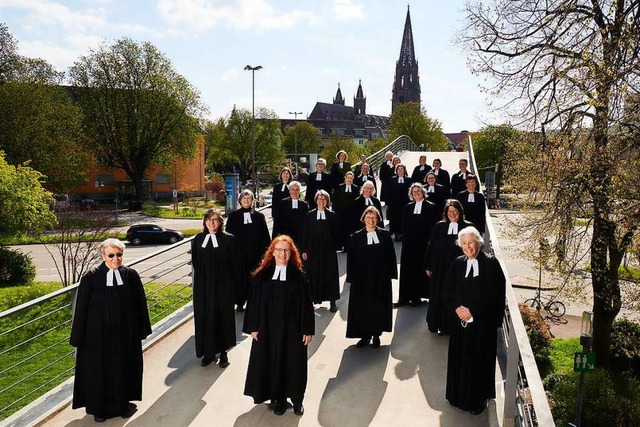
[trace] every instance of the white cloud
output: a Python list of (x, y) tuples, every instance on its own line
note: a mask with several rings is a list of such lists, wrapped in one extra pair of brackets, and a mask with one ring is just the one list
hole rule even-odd
[(228, 70), (223, 72), (221, 75), (220, 79), (225, 82), (234, 81), (237, 79), (240, 73), (237, 69), (230, 69)]
[(266, 0), (157, 0), (157, 7), (161, 17), (170, 25), (187, 27), (198, 32), (220, 26), (242, 29), (255, 29), (259, 31), (290, 28), (302, 22), (311, 23), (317, 21), (313, 12), (297, 10), (285, 13), (278, 13)]
[(364, 10), (364, 3), (356, 3), (352, 0), (334, 0), (333, 5), (333, 10), (336, 17), (341, 20), (347, 20), (362, 19), (365, 17)]

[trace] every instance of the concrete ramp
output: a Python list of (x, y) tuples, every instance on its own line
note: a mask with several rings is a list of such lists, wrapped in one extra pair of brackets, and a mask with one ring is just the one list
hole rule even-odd
[(450, 176), (459, 171), (458, 163), (460, 159), (465, 159), (469, 160), (469, 156), (468, 152), (430, 152), (406, 151), (400, 154), (403, 165), (404, 163), (407, 167), (409, 175), (415, 166), (419, 164), (419, 158), (422, 154), (427, 156), (427, 164), (431, 166), (434, 158), (439, 158), (442, 163), (442, 168), (448, 171)]

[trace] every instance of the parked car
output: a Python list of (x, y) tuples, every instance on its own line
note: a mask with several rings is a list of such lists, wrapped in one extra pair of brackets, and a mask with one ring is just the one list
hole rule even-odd
[(126, 235), (129, 242), (130, 243), (137, 246), (143, 243), (168, 243), (172, 244), (184, 239), (184, 236), (182, 232), (165, 228), (151, 224), (140, 224), (131, 226), (127, 231)]
[[(253, 188), (254, 184), (252, 179), (249, 179), (245, 182), (245, 186), (251, 188)], [(260, 181), (258, 181), (258, 187), (263, 187), (267, 185), (264, 182)]]

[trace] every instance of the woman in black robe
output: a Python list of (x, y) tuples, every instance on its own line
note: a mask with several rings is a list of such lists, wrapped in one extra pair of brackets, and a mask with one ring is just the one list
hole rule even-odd
[(300, 244), (302, 237), (304, 222), (305, 217), (309, 210), (308, 204), (304, 201), (300, 199), (301, 185), (298, 181), (292, 181), (289, 185), (289, 197), (284, 199), (279, 207), (280, 211), (278, 222), (279, 222), (278, 232), (275, 231), (275, 221), (274, 224), (274, 237), (281, 234), (290, 236), (296, 244)]
[(347, 171), (344, 177), (344, 182), (334, 189), (334, 192), (332, 198), (332, 208), (336, 213), (340, 228), (340, 244), (341, 248), (347, 248), (349, 237), (352, 231), (351, 221), (353, 216), (352, 209), (353, 202), (359, 195), (359, 187), (353, 184), (354, 175), (352, 171)]
[(279, 181), (274, 184), (272, 195), (272, 202), (271, 206), (273, 223), (272, 235), (275, 237), (279, 234), (283, 234), (281, 231), (282, 221), (280, 218), (282, 201), (289, 196), (289, 184), (292, 179), (291, 171), (288, 167), (284, 167), (279, 174)]
[(486, 203), (484, 195), (476, 190), (478, 183), (476, 176), (473, 174), (469, 173), (466, 178), (465, 184), (467, 189), (465, 191), (459, 192), (456, 198), (459, 200), (463, 207), (467, 219), (472, 222), (481, 235), (484, 235), (486, 226)]
[(268, 246), (270, 241), (269, 231), (263, 214), (253, 209), (254, 199), (253, 192), (245, 188), (239, 195), (240, 208), (230, 213), (228, 217), (226, 227), (227, 231), (235, 237), (242, 256), (243, 274), (242, 280), (235, 285), (234, 292), (234, 301), (237, 306), (237, 311), (240, 312), (244, 311), (244, 307), (247, 297), (250, 280), (250, 272), (259, 264), (262, 255)]
[(437, 211), (440, 215), (443, 212), (446, 201), (449, 197), (449, 191), (443, 186), (437, 183), (437, 178), (433, 172), (429, 172), (425, 178), (425, 186), (427, 194), (427, 199), (436, 205)]
[(336, 160), (333, 164), (331, 168), (330, 174), (333, 182), (334, 189), (344, 181), (344, 176), (347, 171), (351, 171), (351, 165), (348, 161), (348, 156), (345, 150), (341, 150), (336, 153)]
[(393, 176), (395, 167), (393, 163), (394, 155), (390, 150), (385, 153), (385, 160), (383, 160), (379, 169), (379, 177), (381, 184), (380, 193), (380, 197), (379, 195), (381, 201), (386, 201), (387, 193), (386, 195), (387, 184), (388, 180)]
[(426, 319), (429, 331), (442, 335), (449, 333), (450, 325), (450, 320), (446, 310), (445, 294), (446, 278), (454, 259), (462, 254), (461, 249), (455, 243), (458, 231), (473, 224), (464, 220), (464, 211), (459, 201), (450, 198), (446, 203), (442, 221), (438, 222), (434, 227), (428, 247), (425, 259), (426, 272), (430, 279), (430, 287), (429, 304)]
[(373, 348), (378, 348), (380, 344), (380, 335), (384, 332), (392, 332), (392, 279), (397, 278), (397, 269), (394, 245), (389, 232), (377, 226), (380, 219), (379, 211), (375, 207), (371, 206), (365, 209), (362, 220), (366, 226), (353, 234), (350, 240), (347, 258), (347, 280), (351, 285), (350, 290), (346, 338), (361, 338), (355, 346), (363, 347), (372, 342)]
[(317, 304), (326, 301), (330, 301), (330, 312), (337, 312), (336, 302), (340, 297), (338, 263), (336, 251), (340, 249), (340, 240), (339, 225), (335, 212), (328, 209), (330, 202), (330, 195), (325, 190), (317, 190), (315, 201), (317, 208), (310, 211), (305, 217), (301, 250), (304, 263), (304, 269), (309, 278), (312, 301)]
[(130, 401), (140, 401), (142, 396), (143, 357), (141, 341), (152, 333), (144, 289), (137, 271), (122, 265), (124, 244), (117, 239), (110, 238), (101, 243), (99, 250), (104, 263), (85, 274), (82, 278), (77, 292), (70, 339), (70, 345), (77, 347), (72, 409), (85, 407), (87, 414), (93, 414), (95, 422), (103, 422), (107, 419), (119, 416), (129, 419), (136, 411), (136, 405)]
[(234, 287), (242, 281), (242, 259), (234, 236), (225, 232), (222, 215), (217, 209), (208, 209), (203, 218), (203, 232), (196, 235), (192, 241), (191, 256), (193, 271), (193, 302), (196, 356), (201, 359), (201, 366), (207, 366), (217, 359), (216, 355), (219, 354), (219, 368), (226, 368), (229, 364), (227, 350), (236, 345), (236, 337), (234, 309)]
[(315, 329), (313, 305), (309, 295), (309, 285), (302, 268), (302, 261), (297, 248), (289, 236), (281, 235), (274, 239), (264, 255), (261, 263), (253, 273), (253, 283), (244, 319), (243, 331), (253, 337), (245, 385), (244, 394), (253, 397), (254, 403), (258, 404), (270, 399), (275, 415), (283, 415), (286, 411), (288, 397), (292, 400), (295, 415), (304, 414), (303, 400), (307, 382), (307, 349), (312, 340)]
[(450, 198), (450, 175), (447, 170), (441, 168), (442, 164), (441, 160), (439, 158), (435, 158), (432, 163), (433, 167), (432, 172), (436, 175), (437, 183), (443, 186), (447, 192), (446, 198)]
[(497, 330), (502, 322), (505, 304), (505, 277), (498, 260), (480, 250), (484, 242), (478, 231), (473, 226), (461, 230), (457, 236), (464, 255), (455, 260), (448, 276), (446, 296), (449, 316), (453, 318), (448, 353), (446, 398), (451, 405), (478, 415), (486, 409), (488, 399), (495, 398), (495, 370), (496, 364)]
[(394, 235), (396, 241), (402, 241), (402, 222), (404, 206), (409, 202), (409, 190), (411, 183), (411, 178), (406, 175), (406, 167), (402, 164), (396, 165), (396, 174), (388, 181), (389, 196), (386, 200), (387, 210), (387, 218), (389, 221), (389, 231)]
[(354, 176), (354, 182), (358, 187), (362, 187), (365, 182), (371, 182), (377, 190), (377, 184), (375, 178), (372, 173), (369, 164), (363, 164), (359, 175)]
[[(362, 227), (362, 216), (366, 208), (370, 206), (374, 206), (380, 214), (382, 211), (381, 202), (375, 197), (376, 191), (372, 182), (366, 182), (360, 189), (360, 195), (353, 201), (352, 208), (351, 233), (355, 232)], [(377, 225), (381, 228), (384, 228), (384, 223), (381, 217)]]
[(420, 183), (412, 183), (409, 194), (412, 201), (404, 207), (403, 216), (403, 235), (400, 270), (399, 289), (399, 297), (395, 307), (399, 307), (409, 303), (414, 306), (421, 305), (421, 298), (429, 298), (429, 279), (424, 270), (423, 265), (424, 259), (433, 228), (438, 220), (438, 213), (435, 205), (426, 199), (426, 190)]

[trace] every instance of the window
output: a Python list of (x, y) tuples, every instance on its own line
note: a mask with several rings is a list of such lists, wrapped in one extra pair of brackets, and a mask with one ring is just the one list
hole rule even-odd
[(113, 174), (97, 174), (96, 177), (96, 181), (99, 182), (99, 185), (106, 185), (113, 184), (114, 182), (114, 178)]
[(155, 183), (160, 184), (170, 184), (171, 182), (171, 176), (166, 174), (157, 174), (155, 178)]

